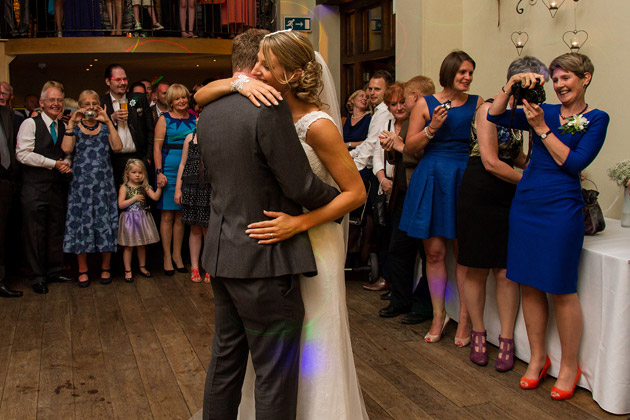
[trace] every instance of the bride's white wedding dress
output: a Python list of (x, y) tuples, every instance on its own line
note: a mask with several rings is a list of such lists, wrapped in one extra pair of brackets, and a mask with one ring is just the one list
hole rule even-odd
[[(297, 420), (359, 420), (368, 419), (355, 368), (350, 339), (346, 298), (344, 268), (346, 251), (344, 224), (329, 222), (311, 229), (308, 232), (317, 265), (318, 275), (314, 277), (301, 277), (300, 281), (305, 310), (305, 315), (301, 339), (300, 376), (299, 380)], [(323, 118), (333, 121), (329, 115), (322, 111), (315, 111), (304, 116), (295, 124), (298, 136), (303, 146), (313, 171), (322, 181), (337, 187), (331, 175), (314, 151), (305, 141), (307, 131), (312, 123)], [(245, 420), (255, 420), (254, 384), (255, 376), (250, 359), (247, 369), (238, 419)]]

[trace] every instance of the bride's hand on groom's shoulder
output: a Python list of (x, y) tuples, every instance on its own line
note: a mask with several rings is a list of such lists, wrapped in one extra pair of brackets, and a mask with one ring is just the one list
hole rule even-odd
[(265, 105), (269, 107), (271, 104), (278, 105), (278, 101), (283, 99), (281, 94), (274, 88), (261, 81), (254, 79), (249, 79), (249, 82), (244, 84), (238, 93), (248, 98), (255, 106), (260, 107), (262, 102)]
[(282, 212), (264, 211), (264, 215), (272, 219), (249, 224), (245, 232), (251, 239), (257, 239), (259, 244), (272, 244), (286, 240), (304, 230), (300, 228), (300, 221), (299, 216), (291, 216)]

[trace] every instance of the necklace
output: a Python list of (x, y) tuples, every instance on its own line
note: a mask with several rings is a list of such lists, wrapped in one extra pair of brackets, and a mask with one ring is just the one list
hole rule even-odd
[(366, 113), (363, 114), (359, 116), (356, 116), (352, 115), (351, 118), (354, 119), (359, 119), (363, 118), (366, 114)]
[[(581, 115), (585, 111), (587, 110), (589, 105), (587, 103), (585, 107), (583, 110), (573, 115)], [(566, 120), (570, 117), (565, 117), (561, 112), (560, 116), (562, 119)]]
[(94, 131), (99, 128), (99, 123), (97, 120), (97, 122), (94, 126), (90, 126), (86, 125), (82, 120), (81, 123), (81, 124), (86, 130), (90, 131)]

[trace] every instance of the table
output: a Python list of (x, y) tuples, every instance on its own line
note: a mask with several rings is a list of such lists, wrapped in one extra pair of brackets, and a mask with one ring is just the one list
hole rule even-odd
[[(630, 228), (621, 228), (619, 220), (606, 218), (606, 229), (597, 235), (585, 237), (579, 268), (578, 293), (582, 308), (584, 321), (582, 338), (579, 353), (579, 362), (583, 372), (578, 385), (591, 391), (594, 399), (602, 409), (614, 414), (630, 414)], [(484, 320), (488, 334), (488, 341), (498, 346), (500, 326), (495, 297), (495, 280), (491, 274), (488, 282)], [(550, 297), (550, 314), (547, 341), (548, 354), (551, 360), (550, 375), (557, 377), (561, 353), (552, 302)], [(446, 293), (446, 309), (450, 316), (457, 320), (459, 312), (459, 302), (455, 280), (455, 259), (449, 254), (447, 261), (449, 280)], [(515, 330), (515, 356), (527, 363), (531, 356), (522, 312), (518, 312)]]

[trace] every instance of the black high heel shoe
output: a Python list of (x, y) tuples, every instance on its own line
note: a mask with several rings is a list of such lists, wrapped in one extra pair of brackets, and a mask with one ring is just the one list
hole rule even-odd
[[(109, 268), (107, 269), (103, 269), (102, 267), (101, 272), (100, 283), (104, 285), (110, 284), (112, 281), (113, 280)], [(103, 273), (107, 273), (110, 274), (109, 277), (105, 277), (104, 278)]]
[(178, 267), (175, 261), (173, 259), (172, 261), (176, 271), (180, 273), (188, 273), (188, 271), (187, 269), (184, 264), (182, 267)]
[[(147, 271), (146, 266), (139, 266), (139, 274), (143, 276), (143, 277), (150, 278), (152, 277), (152, 273), (148, 270)], [(147, 272), (142, 271), (143, 269)]]
[[(78, 275), (79, 278), (78, 282), (78, 286), (82, 288), (85, 288), (89, 286), (90, 284), (90, 279), (88, 273), (89, 272), (79, 272)], [(82, 276), (84, 275), (88, 276), (87, 280), (83, 281), (80, 280), (81, 275)]]

